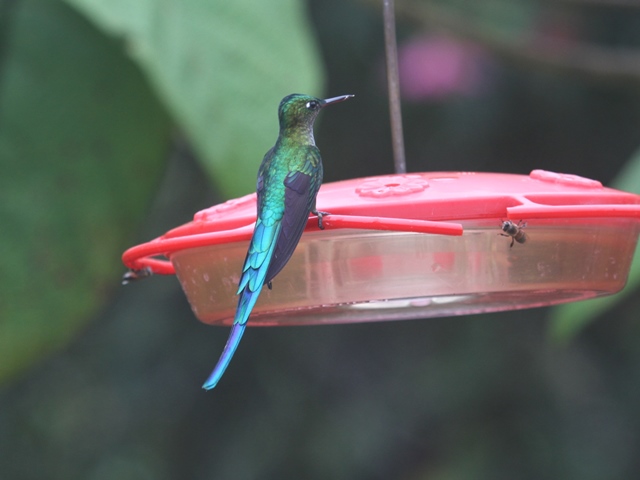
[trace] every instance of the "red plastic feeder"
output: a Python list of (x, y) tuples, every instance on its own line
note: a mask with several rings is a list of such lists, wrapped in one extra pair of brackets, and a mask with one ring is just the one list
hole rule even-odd
[[(312, 216), (290, 262), (273, 281), (273, 290), (264, 289), (250, 317), (248, 325), (302, 325), (409, 319), (487, 312), (543, 306), (614, 294), (625, 286), (640, 229), (640, 196), (603, 187), (599, 181), (535, 169), (529, 176), (470, 172), (436, 172), (361, 178), (322, 185), (317, 200), (318, 209), (332, 213), (324, 218), (325, 231), (318, 230), (316, 218)], [(138, 274), (176, 274), (196, 316), (206, 324), (231, 325), (237, 304), (236, 289), (256, 217), (256, 195), (252, 194), (197, 212), (193, 221), (172, 230), (152, 241), (129, 249), (123, 255), (124, 264)], [(514, 246), (501, 227), (509, 219), (522, 234)]]

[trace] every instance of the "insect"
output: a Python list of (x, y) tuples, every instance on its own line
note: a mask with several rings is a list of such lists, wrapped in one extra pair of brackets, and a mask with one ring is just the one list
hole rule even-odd
[(504, 233), (500, 233), (499, 235), (507, 237), (511, 237), (511, 241), (510, 248), (514, 246), (514, 242), (519, 242), (517, 243), (523, 244), (527, 241), (528, 237), (523, 229), (526, 227), (527, 223), (523, 223), (521, 219), (517, 224), (516, 224), (509, 220), (503, 221), (502, 222), (501, 228)]
[(137, 270), (131, 269), (123, 275), (122, 280), (122, 285), (126, 285), (135, 281), (146, 278), (154, 274), (150, 267), (146, 266), (141, 269)]

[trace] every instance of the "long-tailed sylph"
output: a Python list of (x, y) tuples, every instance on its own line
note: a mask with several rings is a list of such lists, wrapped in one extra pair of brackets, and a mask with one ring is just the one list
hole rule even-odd
[(229, 363), (240, 341), (250, 314), (264, 285), (271, 287), (271, 282), (289, 260), (300, 239), (310, 213), (317, 215), (319, 228), (323, 228), (322, 216), (328, 213), (316, 210), (316, 196), (322, 182), (323, 174), (322, 160), (314, 139), (313, 126), (319, 111), (326, 106), (349, 99), (354, 95), (345, 95), (324, 100), (301, 94), (292, 94), (282, 99), (278, 111), (280, 130), (275, 146), (266, 153), (259, 168), (257, 180), (257, 218), (253, 234), (244, 264), (237, 293), (240, 297), (230, 334), (221, 356), (212, 373), (203, 385), (204, 389), (211, 389), (218, 383)]

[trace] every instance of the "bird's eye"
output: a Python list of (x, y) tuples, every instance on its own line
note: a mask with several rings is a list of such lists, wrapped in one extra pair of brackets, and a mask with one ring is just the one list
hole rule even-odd
[(317, 101), (313, 100), (306, 103), (306, 108), (310, 110), (315, 110), (318, 106), (319, 103)]

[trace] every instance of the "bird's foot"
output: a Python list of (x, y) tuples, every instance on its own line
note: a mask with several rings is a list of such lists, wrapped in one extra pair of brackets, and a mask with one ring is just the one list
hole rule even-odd
[(269, 280), (266, 284), (269, 290), (272, 290), (272, 282), (270, 281)]
[(318, 227), (322, 230), (324, 230), (323, 221), (323, 217), (326, 215), (330, 215), (330, 213), (328, 212), (316, 210), (312, 210), (311, 214), (312, 213), (318, 217)]

